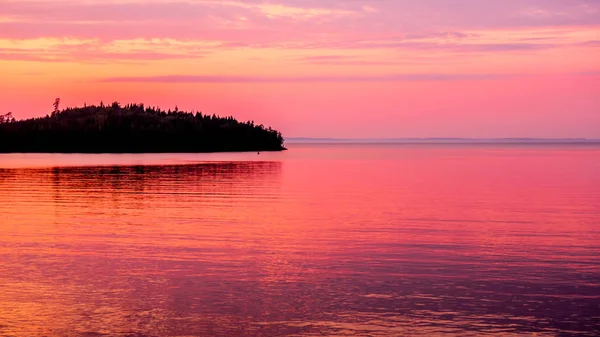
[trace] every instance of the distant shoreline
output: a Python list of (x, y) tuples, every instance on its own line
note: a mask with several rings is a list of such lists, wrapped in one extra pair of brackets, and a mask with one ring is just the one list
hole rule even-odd
[(333, 144), (337, 143), (344, 144), (600, 144), (600, 139), (570, 138), (383, 138), (379, 139), (367, 138), (318, 138), (293, 137), (285, 139), (288, 144), (314, 143), (326, 143)]

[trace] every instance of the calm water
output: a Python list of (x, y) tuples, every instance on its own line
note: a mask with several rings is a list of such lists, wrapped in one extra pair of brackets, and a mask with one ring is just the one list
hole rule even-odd
[(165, 155), (0, 155), (0, 336), (386, 336), (597, 336), (600, 330), (600, 145), (305, 145), (295, 144), (285, 153)]

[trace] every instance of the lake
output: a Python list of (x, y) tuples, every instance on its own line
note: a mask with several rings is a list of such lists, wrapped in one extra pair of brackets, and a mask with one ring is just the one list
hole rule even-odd
[(66, 337), (138, 336), (597, 336), (600, 329), (600, 145), (588, 144), (288, 144), (289, 151), (274, 153), (102, 155), (0, 154), (0, 336)]

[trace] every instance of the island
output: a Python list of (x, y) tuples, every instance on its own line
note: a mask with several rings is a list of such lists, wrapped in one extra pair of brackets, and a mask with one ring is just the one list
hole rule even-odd
[(262, 125), (255, 125), (253, 121), (240, 122), (232, 117), (221, 117), (214, 115), (179, 111), (179, 109), (165, 111), (155, 107), (146, 107), (142, 104), (134, 104), (122, 105), (117, 102), (108, 105), (86, 105), (82, 107), (68, 108), (59, 111), (57, 102), (53, 112), (43, 117), (15, 121), (11, 114), (0, 115), (0, 153), (176, 153), (275, 151), (285, 150), (283, 137), (280, 132)]

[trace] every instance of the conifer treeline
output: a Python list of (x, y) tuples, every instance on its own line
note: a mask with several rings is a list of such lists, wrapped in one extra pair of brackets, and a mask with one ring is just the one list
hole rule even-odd
[(77, 108), (67, 108), (47, 116), (19, 121), (9, 118), (3, 118), (0, 124), (0, 152), (110, 153), (206, 152), (255, 151), (276, 151), (283, 150), (283, 138), (280, 132), (260, 125), (255, 125), (253, 121), (247, 122), (239, 122), (232, 117), (222, 117), (179, 111), (178, 109), (165, 111), (155, 107), (146, 107), (142, 104), (130, 104), (123, 106), (116, 102), (110, 105), (94, 105)]

